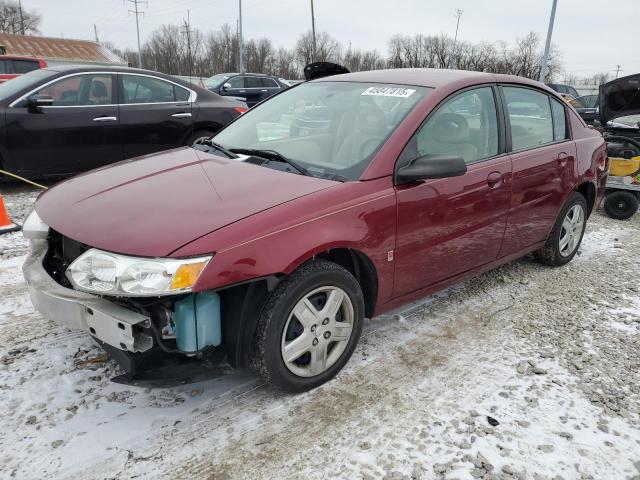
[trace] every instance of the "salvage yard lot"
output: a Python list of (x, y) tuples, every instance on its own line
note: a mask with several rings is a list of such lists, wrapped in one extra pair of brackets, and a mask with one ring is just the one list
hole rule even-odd
[[(116, 373), (115, 363), (101, 361), (101, 352), (86, 334), (59, 327), (33, 312), (20, 271), (28, 246), (19, 233), (0, 236), (0, 447), (0, 477), (13, 478), (388, 478), (583, 478), (606, 479), (640, 478), (640, 264), (640, 215), (621, 223), (596, 212), (590, 220), (578, 257), (558, 270), (540, 266), (530, 256), (408, 306), (404, 311), (370, 321), (351, 361), (335, 380), (307, 394), (290, 396), (268, 387), (249, 372), (233, 372), (222, 379), (170, 389), (147, 389), (111, 384), (108, 379)], [(20, 223), (30, 209), (37, 192), (20, 186), (1, 187), (11, 217)]]

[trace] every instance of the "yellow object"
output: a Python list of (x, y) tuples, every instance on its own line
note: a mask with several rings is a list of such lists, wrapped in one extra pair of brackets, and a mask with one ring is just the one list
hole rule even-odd
[(181, 265), (173, 275), (170, 288), (173, 290), (188, 288), (193, 286), (197, 280), (200, 274), (206, 265), (207, 262), (201, 262), (195, 263)]
[(48, 187), (42, 185), (35, 182), (29, 180), (25, 178), (9, 172), (2, 170), (0, 170), (0, 174), (4, 174), (11, 177), (15, 178), (42, 189), (48, 189)]
[(615, 158), (610, 158), (611, 162), (610, 167), (610, 175), (615, 176), (620, 176), (622, 177), (632, 175), (640, 170), (640, 156), (636, 156), (631, 159)]

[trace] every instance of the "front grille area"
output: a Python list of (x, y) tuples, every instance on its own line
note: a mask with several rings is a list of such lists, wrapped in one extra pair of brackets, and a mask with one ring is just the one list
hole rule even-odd
[(44, 268), (55, 281), (61, 285), (68, 288), (73, 288), (65, 275), (66, 268), (77, 258), (89, 248), (85, 245), (62, 235), (51, 229), (47, 240), (48, 244), (48, 251), (43, 263)]

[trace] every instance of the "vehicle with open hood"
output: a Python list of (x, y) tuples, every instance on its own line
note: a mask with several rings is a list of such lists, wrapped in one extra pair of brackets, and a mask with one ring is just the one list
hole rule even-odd
[(599, 114), (607, 145), (610, 162), (610, 173), (607, 185), (607, 192), (604, 203), (605, 210), (610, 217), (618, 219), (627, 219), (634, 215), (638, 209), (640, 202), (640, 73), (616, 79), (601, 86), (599, 94)]
[[(310, 390), (334, 377), (346, 364), (357, 345), (365, 320), (534, 251), (541, 262), (557, 267), (570, 262), (578, 250), (588, 218), (601, 197), (607, 174), (606, 148), (600, 132), (589, 128), (555, 92), (535, 81), (512, 76), (454, 70), (400, 69), (319, 76), (334, 69), (319, 67), (311, 72), (316, 78), (290, 88), (257, 105), (202, 144), (133, 159), (74, 177), (42, 193), (25, 223), (24, 235), (32, 240), (32, 250), (23, 268), (34, 306), (48, 318), (86, 331), (124, 367), (126, 381), (172, 378), (171, 365), (194, 380), (195, 372), (224, 356), (233, 367), (250, 366), (271, 383), (291, 392)], [(308, 118), (307, 129), (295, 124), (296, 118)]]

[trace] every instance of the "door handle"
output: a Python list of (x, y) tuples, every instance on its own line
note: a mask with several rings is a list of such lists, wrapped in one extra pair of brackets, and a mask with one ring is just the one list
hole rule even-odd
[(182, 118), (191, 117), (192, 115), (191, 113), (185, 112), (180, 112), (178, 113), (173, 114), (170, 116), (177, 118)]
[(268, 92), (266, 91), (268, 90), (265, 89), (261, 90), (261, 92)]
[(559, 162), (560, 166), (564, 166), (567, 162), (568, 156), (566, 153), (567, 152), (562, 152), (558, 154), (557, 158), (558, 164)]
[(117, 121), (117, 117), (113, 116), (103, 116), (99, 117), (93, 118), (93, 121), (96, 122), (100, 122)]
[(495, 171), (490, 173), (487, 177), (487, 184), (492, 188), (499, 186), (503, 178), (503, 174), (499, 172)]

